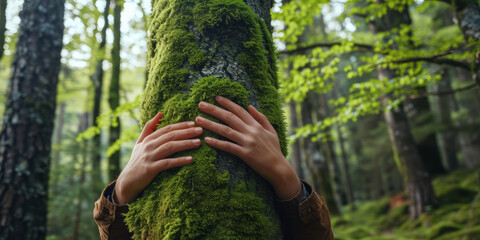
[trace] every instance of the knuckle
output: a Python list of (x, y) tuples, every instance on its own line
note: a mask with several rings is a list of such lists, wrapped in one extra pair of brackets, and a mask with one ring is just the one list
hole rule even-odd
[(172, 142), (168, 142), (164, 144), (163, 145), (162, 147), (164, 151), (169, 152), (173, 149), (173, 144)]
[(225, 136), (231, 136), (232, 134), (232, 129), (228, 127), (223, 127), (222, 130), (222, 134)]
[(227, 112), (225, 115), (226, 118), (228, 119), (232, 119), (237, 116), (231, 112)]
[(167, 139), (169, 140), (173, 140), (176, 139), (177, 135), (177, 133), (175, 131), (171, 131), (173, 132), (169, 132), (167, 135)]

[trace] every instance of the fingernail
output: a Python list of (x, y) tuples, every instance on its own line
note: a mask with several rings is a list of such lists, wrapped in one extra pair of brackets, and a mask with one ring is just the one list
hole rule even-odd
[(198, 133), (202, 132), (202, 128), (201, 127), (197, 127), (193, 130)]
[(225, 98), (219, 95), (217, 95), (216, 98), (216, 100), (221, 100), (225, 99)]
[(201, 117), (197, 117), (196, 121), (197, 119), (197, 122), (203, 122), (204, 120), (205, 119)]
[(186, 160), (190, 161), (194, 159), (190, 156), (188, 156), (187, 155)]
[(207, 105), (207, 103), (202, 101), (199, 103), (200, 108), (201, 107), (206, 107)]
[(188, 122), (187, 124), (189, 127), (193, 127), (195, 124), (193, 121), (192, 122)]
[(206, 137), (204, 140), (207, 142), (211, 142), (212, 139), (210, 137)]
[(201, 143), (202, 142), (198, 139), (195, 139), (191, 142), (196, 145)]

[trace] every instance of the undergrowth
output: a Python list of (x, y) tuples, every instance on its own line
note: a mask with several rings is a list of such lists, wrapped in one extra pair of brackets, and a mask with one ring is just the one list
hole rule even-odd
[(440, 208), (432, 209), (424, 213), (416, 220), (410, 220), (408, 210), (408, 202), (396, 208), (390, 210), (389, 203), (390, 196), (386, 196), (380, 199), (359, 204), (357, 210), (352, 211), (347, 208), (341, 217), (332, 217), (332, 225), (336, 240), (362, 239), (366, 240), (371, 239), (393, 239), (397, 240), (416, 239), (421, 239), (444, 240), (448, 239), (463, 240), (473, 240), (480, 239), (480, 198), (479, 187), (477, 183), (477, 171), (473, 170), (458, 170), (451, 173), (438, 177), (433, 181), (433, 185), (440, 204)]

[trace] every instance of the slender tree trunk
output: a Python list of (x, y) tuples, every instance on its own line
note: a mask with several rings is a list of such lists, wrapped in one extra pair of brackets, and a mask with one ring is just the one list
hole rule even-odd
[[(106, 0), (104, 9), (103, 14), (104, 25), (101, 32), (101, 41), (99, 47), (98, 52), (100, 56), (96, 64), (95, 68), (95, 72), (90, 77), (93, 84), (94, 90), (94, 97), (92, 115), (92, 126), (97, 127), (98, 125), (97, 121), (96, 121), (100, 114), (101, 110), (101, 104), (103, 84), (104, 75), (103, 64), (105, 59), (106, 49), (106, 34), (109, 27), (109, 22), (108, 18), (110, 10), (111, 0)], [(92, 178), (92, 192), (99, 192), (103, 186), (103, 182), (102, 182), (100, 165), (101, 161), (101, 134), (96, 134), (93, 138), (91, 145)]]
[[(121, 42), (121, 14), (123, 6), (123, 0), (115, 0), (114, 17), (114, 42), (112, 52), (112, 76), (109, 88), (109, 97), (108, 97), (110, 108), (114, 111), (120, 104), (120, 71), (121, 60), (120, 56)], [(109, 180), (112, 181), (116, 179), (120, 172), (120, 150), (119, 150), (108, 157), (108, 172)], [(109, 145), (114, 144), (120, 137), (120, 126), (121, 128), (120, 118), (115, 118), (114, 123), (110, 128), (109, 135)]]
[[(244, 107), (251, 104), (267, 116), (278, 133), (283, 153), (286, 154), (285, 126), (278, 93), (278, 87), (273, 40), (265, 22), (269, 25), (271, 1), (229, 1), (153, 0), (149, 47), (149, 77), (145, 91), (141, 109), (141, 124), (143, 125), (159, 111), (163, 112), (162, 126), (177, 122), (194, 120), (200, 114), (198, 104), (201, 100), (213, 103), (215, 95), (222, 95), (231, 99)], [(161, 173), (135, 202), (129, 206), (126, 222), (136, 239), (160, 239), (167, 236), (173, 239), (221, 239), (228, 238), (283, 239), (278, 212), (274, 208), (275, 196), (269, 184), (239, 159), (227, 153), (213, 149), (204, 143), (199, 149), (187, 152), (193, 156), (194, 162), (186, 166)], [(210, 132), (204, 132), (208, 136), (217, 136)]]
[(337, 127), (337, 131), (338, 139), (340, 146), (342, 161), (343, 168), (345, 173), (344, 178), (347, 200), (352, 209), (356, 209), (354, 202), (353, 188), (352, 185), (350, 175), (349, 165), (348, 164), (346, 151), (344, 146), (344, 142), (340, 127), (338, 125)]
[(0, 60), (2, 59), (4, 52), (5, 39), (6, 25), (6, 16), (7, 0), (0, 0)]
[[(341, 211), (339, 199), (335, 197), (335, 189), (333, 183), (329, 166), (329, 160), (332, 156), (328, 149), (323, 148), (323, 153), (322, 150), (321, 142), (314, 142), (311, 137), (309, 137), (304, 139), (304, 153), (305, 161), (309, 170), (313, 186), (317, 192), (324, 196), (325, 199), (329, 208), (330, 213), (336, 215), (340, 215)], [(314, 122), (313, 115), (315, 112), (314, 101), (319, 99), (314, 97), (313, 92), (309, 92), (301, 105), (302, 121), (303, 125), (311, 124)]]
[(25, 0), (20, 16), (21, 20), (17, 49), (10, 79), (9, 90), (0, 138), (0, 239), (18, 240), (41, 239), (46, 238), (46, 226), (48, 181), (50, 166), (51, 140), (54, 124), (57, 87), (63, 36), (63, 30), (64, 0), (56, 0), (46, 1), (40, 0)]
[[(291, 144), (291, 150), (290, 157), (293, 167), (295, 170), (299, 178), (304, 179), (305, 179), (305, 176), (303, 172), (302, 163), (301, 159), (300, 145), (299, 141), (296, 141)], [(291, 134), (295, 134), (295, 130), (298, 126), (299, 128), (298, 118), (296, 110), (296, 105), (295, 101), (291, 100), (289, 103), (290, 115), (290, 130)]]
[[(77, 204), (75, 212), (75, 217), (72, 235), (72, 240), (78, 240), (80, 236), (80, 228), (82, 212), (82, 206), (84, 199), (85, 194), (82, 190), (84, 186), (86, 174), (87, 152), (88, 154), (87, 147), (87, 143), (84, 139), (79, 145), (80, 145), (82, 157), (82, 160), (80, 172), (80, 179), (76, 185), (78, 188), (77, 200)], [(85, 131), (88, 127), (89, 112), (83, 113), (79, 123), (78, 129), (78, 133)], [(77, 155), (79, 152), (74, 153)]]
[[(59, 107), (55, 133), (56, 131), (54, 143), (56, 146), (55, 150), (54, 148), (53, 160), (52, 169), (57, 172), (59, 171), (60, 162), (61, 156), (61, 143), (63, 136), (64, 117), (65, 113), (66, 103), (62, 102)], [(53, 175), (53, 179), (50, 181), (53, 183), (52, 188), (52, 192), (54, 193), (56, 192), (57, 184), (58, 184), (57, 179), (57, 174)]]
[[(446, 96), (439, 96), (435, 97), (438, 107), (438, 115), (439, 121), (442, 125), (444, 130), (438, 134), (438, 137), (442, 147), (441, 150), (442, 157), (444, 160), (444, 164), (449, 171), (454, 170), (458, 168), (457, 149), (456, 142), (453, 140), (457, 139), (457, 136), (453, 130), (453, 125), (451, 117), (451, 113), (453, 109), (452, 103), (455, 101), (452, 95), (448, 95)], [(442, 80), (438, 83), (434, 85), (433, 90), (437, 92), (452, 91), (450, 77), (446, 68), (442, 76)]]

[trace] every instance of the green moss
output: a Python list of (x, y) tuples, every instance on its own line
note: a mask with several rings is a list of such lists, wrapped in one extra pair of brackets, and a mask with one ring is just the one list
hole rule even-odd
[[(152, 2), (153, 11), (151, 17), (149, 49), (149, 77), (143, 98), (141, 109), (141, 126), (161, 110), (164, 115), (161, 126), (184, 121), (190, 121), (199, 115), (212, 119), (199, 111), (197, 106), (200, 101), (215, 103), (214, 98), (217, 95), (225, 96), (245, 108), (250, 104), (259, 104), (259, 110), (267, 116), (279, 134), (283, 153), (286, 154), (285, 126), (278, 93), (275, 57), (272, 40), (264, 22), (241, 0), (157, 0)], [(194, 159), (193, 163), (184, 167), (162, 172), (130, 207), (126, 217), (126, 223), (136, 239), (271, 239), (274, 233), (279, 232), (279, 224), (271, 217), (272, 208), (265, 205), (265, 194), (258, 190), (259, 180), (242, 167), (228, 172), (219, 167), (220, 155), (224, 154), (204, 144), (198, 149), (187, 151), (176, 155), (191, 155)], [(233, 70), (223, 66), (233, 79), (210, 76), (209, 69), (220, 61), (237, 63)], [(236, 162), (241, 161), (229, 155), (225, 161)], [(208, 136), (219, 137), (206, 130), (202, 137)], [(248, 175), (247, 181), (242, 181), (237, 175)], [(223, 56), (219, 60), (218, 53), (230, 53)]]

